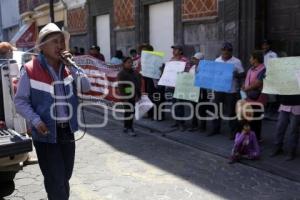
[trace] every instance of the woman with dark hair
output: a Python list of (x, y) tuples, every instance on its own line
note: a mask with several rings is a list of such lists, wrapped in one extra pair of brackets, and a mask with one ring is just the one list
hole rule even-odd
[(252, 107), (254, 111), (254, 119), (250, 122), (251, 129), (255, 132), (256, 136), (259, 141), (262, 141), (261, 136), (262, 117), (265, 105), (267, 100), (267, 96), (263, 94), (262, 93), (263, 84), (263, 80), (265, 76), (266, 69), (263, 63), (264, 59), (262, 51), (254, 51), (251, 55), (250, 60), (249, 60), (252, 67), (248, 70), (246, 78), (244, 85), (242, 89), (246, 94), (247, 98), (246, 97), (246, 101), (252, 104)]
[(123, 62), (123, 69), (119, 72), (118, 77), (118, 83), (119, 81), (118, 87), (120, 95), (123, 98), (121, 99), (124, 103), (124, 110), (125, 108), (124, 117), (124, 133), (128, 133), (131, 136), (136, 136), (136, 133), (134, 132), (133, 125), (134, 111), (135, 102), (141, 97), (140, 82), (140, 76), (134, 71), (132, 67), (133, 65), (133, 61), (131, 57), (126, 57)]
[(110, 62), (112, 65), (121, 65), (123, 62), (123, 57), (124, 59), (123, 54), (123, 52), (121, 50), (117, 50), (114, 57), (113, 56)]

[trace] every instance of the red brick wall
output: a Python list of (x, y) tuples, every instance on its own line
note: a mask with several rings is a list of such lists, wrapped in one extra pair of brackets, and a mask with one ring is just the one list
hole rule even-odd
[(30, 4), (29, 5), (28, 0), (19, 0), (19, 13), (21, 14), (26, 12), (30, 10), (30, 6), (29, 8)]
[(183, 20), (198, 19), (203, 17), (216, 16), (218, 11), (217, 8), (219, 7), (217, 6), (218, 2), (217, 0), (183, 0), (182, 7), (182, 18)]
[(70, 34), (72, 34), (85, 33), (87, 30), (87, 26), (86, 13), (84, 8), (75, 8), (77, 9), (68, 10), (67, 12), (67, 16), (68, 30)]
[(124, 28), (134, 26), (134, 0), (114, 0), (114, 8), (115, 26), (117, 27)]

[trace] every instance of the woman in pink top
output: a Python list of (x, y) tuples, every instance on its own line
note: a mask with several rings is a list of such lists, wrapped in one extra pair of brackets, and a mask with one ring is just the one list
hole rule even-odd
[(253, 66), (248, 70), (246, 78), (245, 83), (242, 89), (247, 95), (246, 101), (251, 103), (251, 105), (254, 111), (254, 118), (250, 123), (251, 128), (255, 133), (258, 140), (261, 141), (261, 132), (262, 120), (263, 116), (262, 115), (264, 110), (264, 106), (266, 102), (266, 95), (265, 95), (261, 93), (263, 86), (263, 77), (264, 79), (266, 69), (263, 63), (264, 59), (262, 51), (254, 51), (251, 55), (250, 60), (250, 64)]

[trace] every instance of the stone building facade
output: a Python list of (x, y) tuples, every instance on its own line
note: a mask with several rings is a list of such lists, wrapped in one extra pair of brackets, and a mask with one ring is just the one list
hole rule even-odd
[[(41, 28), (50, 22), (49, 5), (49, 0), (19, 0), (19, 5), (20, 19), (22, 26), (17, 33), (14, 38), (14, 42), (18, 48), (25, 50), (37, 51), (37, 48), (33, 48), (37, 38), (37, 34)], [(54, 13), (55, 23), (61, 28), (66, 28), (66, 11), (65, 6), (63, 2), (59, 0), (54, 0)], [(21, 43), (20, 47), (17, 43)]]
[[(214, 58), (218, 54), (221, 43), (226, 40), (232, 42), (236, 48), (234, 52), (239, 53), (238, 41), (239, 35), (239, 0), (233, 0), (219, 1), (217, 0), (173, 0), (174, 8), (174, 43), (184, 45), (186, 53), (189, 56), (199, 50), (204, 51), (208, 58)], [(88, 0), (90, 14), (89, 19), (89, 30), (92, 34), (89, 42), (96, 42), (95, 19), (97, 15), (110, 14), (111, 31), (110, 29), (111, 39), (111, 52), (113, 53), (116, 49), (120, 49), (127, 53), (132, 48), (136, 48), (138, 44), (145, 42), (150, 42), (149, 33), (149, 6), (169, 1), (163, 0), (115, 0), (111, 1), (107, 0)]]
[[(265, 38), (269, 39), (273, 42), (273, 46), (276, 51), (283, 55), (300, 55), (299, 48), (300, 43), (299, 24), (299, 16), (300, 4), (299, 0), (289, 0), (285, 1), (277, 0), (173, 0), (174, 8), (174, 43), (183, 44), (187, 55), (191, 55), (196, 51), (202, 50), (210, 60), (214, 58), (219, 54), (220, 45), (225, 41), (229, 41), (233, 43), (234, 47), (234, 53), (239, 57), (247, 64), (249, 55), (252, 50), (256, 48), (260, 48), (261, 41)], [(110, 18), (110, 28), (111, 50), (112, 54), (116, 49), (121, 49), (125, 52), (143, 42), (149, 42), (149, 7), (152, 5), (170, 1), (167, 0), (88, 0), (90, 14), (89, 21), (89, 31), (91, 31), (90, 43), (95, 43), (97, 38), (95, 30), (95, 16), (103, 14), (109, 14)]]
[(71, 35), (71, 42), (70, 40), (71, 45), (84, 46), (84, 48), (87, 44), (87, 22), (87, 13), (85, 7), (81, 8), (74, 8), (67, 11), (67, 21), (68, 27), (67, 25), (68, 31)]
[[(264, 38), (270, 39), (273, 43), (274, 50), (281, 55), (287, 55), (291, 56), (300, 55), (300, 22), (299, 18), (300, 0), (182, 0), (68, 0), (56, 1), (57, 8), (57, 13), (61, 7), (64, 12), (63, 25), (71, 34), (71, 46), (77, 46), (87, 48), (92, 45), (97, 45), (101, 46), (107, 58), (112, 56), (116, 50), (121, 49), (126, 55), (131, 48), (137, 48), (138, 45), (144, 42), (156, 43), (161, 33), (161, 43), (155, 49), (169, 51), (171, 43), (184, 45), (186, 55), (190, 56), (197, 51), (203, 51), (208, 59), (212, 59), (219, 55), (221, 44), (225, 41), (233, 42), (234, 50), (234, 54), (242, 59), (245, 65), (247, 65), (250, 52), (259, 47), (261, 42)], [(20, 12), (23, 19), (29, 16), (38, 17), (38, 14), (31, 13), (38, 9), (41, 10), (44, 6), (31, 7), (27, 9), (29, 0), (19, 0), (25, 7), (20, 4)], [(168, 16), (158, 8), (161, 6), (167, 6), (169, 14), (172, 17), (171, 24), (166, 23), (166, 19), (155, 16), (155, 13), (159, 13), (163, 16)], [(161, 27), (157, 30), (153, 25), (153, 19), (156, 19), (155, 24), (165, 24), (167, 27)], [(168, 37), (163, 36), (170, 28)], [(33, 1), (38, 2), (47, 3), (44, 0)], [(164, 50), (163, 45), (168, 45)], [(40, 23), (43, 21), (37, 18)]]

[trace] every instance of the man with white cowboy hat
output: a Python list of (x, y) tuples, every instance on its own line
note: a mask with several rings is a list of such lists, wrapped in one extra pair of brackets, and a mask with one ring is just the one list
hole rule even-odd
[(192, 66), (189, 70), (189, 72), (195, 74), (197, 70), (196, 70), (198, 67), (200, 60), (203, 60), (204, 58), (204, 54), (200, 52), (196, 52), (198, 53), (195, 53), (193, 57), (191, 57), (191, 62)]
[[(201, 88), (199, 98), (197, 103), (195, 102), (191, 102), (193, 106), (194, 111), (192, 121), (192, 125), (188, 130), (189, 132), (193, 132), (198, 130), (198, 121), (199, 123), (198, 115), (202, 119), (205, 117), (206, 117), (206, 111), (208, 108), (209, 107), (204, 105), (197, 107), (198, 102), (199, 103), (202, 102), (206, 102), (208, 101), (207, 96), (208, 92), (207, 89)], [(196, 52), (191, 58), (190, 63), (193, 66), (189, 69), (189, 73), (196, 75), (199, 69), (199, 64), (202, 59), (203, 61), (205, 57), (204, 53), (200, 52)], [(205, 120), (200, 120), (200, 131), (205, 131), (206, 129), (206, 122)]]
[[(25, 72), (21, 77), (18, 89), (15, 98), (16, 111), (23, 116), (32, 126), (32, 136), (39, 162), (40, 168), (44, 177), (45, 188), (48, 195), (48, 200), (65, 200), (69, 198), (70, 190), (69, 183), (72, 173), (74, 164), (75, 152), (74, 132), (78, 130), (77, 113), (78, 99), (76, 91), (81, 88), (81, 92), (87, 92), (90, 88), (90, 84), (87, 78), (80, 69), (71, 66), (67, 58), (71, 58), (71, 54), (66, 50), (69, 37), (68, 33), (60, 30), (55, 24), (49, 23), (40, 31), (36, 45), (40, 52), (38, 56), (25, 64)], [(79, 83), (81, 87), (77, 87)]]

